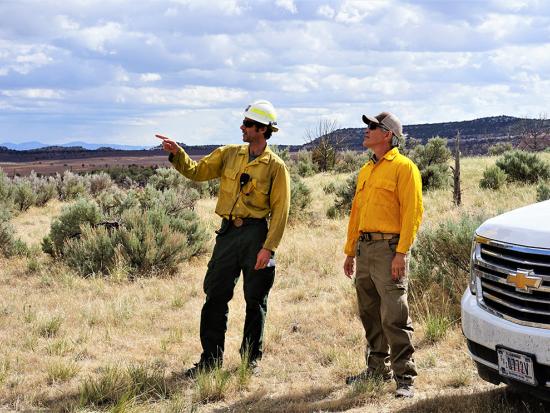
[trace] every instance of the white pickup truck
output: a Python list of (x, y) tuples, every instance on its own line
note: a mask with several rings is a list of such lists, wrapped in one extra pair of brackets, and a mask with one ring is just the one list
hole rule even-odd
[(476, 230), (472, 246), (469, 288), (465, 292), (461, 301), (462, 329), (467, 341), (469, 352), (476, 364), (481, 378), (495, 384), (503, 382), (515, 386), (544, 398), (550, 401), (550, 201), (544, 201), (508, 212), (488, 220)]

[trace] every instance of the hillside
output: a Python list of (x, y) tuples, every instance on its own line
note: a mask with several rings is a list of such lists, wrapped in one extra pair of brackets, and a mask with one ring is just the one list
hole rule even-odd
[[(485, 154), (490, 146), (500, 142), (509, 142), (516, 146), (520, 140), (519, 132), (527, 127), (533, 127), (541, 120), (519, 118), (507, 116), (494, 116), (465, 121), (424, 124), (404, 125), (404, 132), (408, 137), (417, 139), (424, 145), (428, 139), (437, 136), (447, 138), (450, 148), (454, 146), (454, 138), (459, 131), (461, 135), (461, 150), (463, 154), (470, 154), (474, 155)], [(353, 150), (362, 150), (362, 144), (365, 128), (346, 128), (337, 130), (333, 134), (333, 139), (340, 140), (342, 148)]]
[[(461, 148), (463, 154), (486, 154), (489, 147), (497, 142), (510, 142), (516, 146), (520, 140), (519, 134), (522, 129), (535, 127), (542, 121), (538, 119), (528, 119), (505, 116), (494, 116), (465, 121), (424, 124), (404, 125), (404, 131), (408, 137), (418, 139), (423, 144), (430, 138), (435, 136), (446, 137), (449, 141), (449, 147), (453, 148), (453, 139), (459, 130), (462, 137)], [(160, 146), (145, 150), (123, 150), (103, 147), (92, 150), (79, 146), (72, 147), (56, 146), (21, 151), (10, 149), (4, 146), (0, 146), (0, 162), (25, 162), (66, 159), (85, 159), (99, 157), (139, 157), (158, 156), (164, 154)], [(331, 134), (331, 138), (340, 142), (339, 149), (363, 150), (362, 144), (364, 133), (364, 128), (341, 128)], [(188, 145), (184, 143), (179, 143), (191, 155), (198, 156), (208, 154), (220, 145)], [(299, 145), (279, 145), (283, 147), (288, 147), (292, 153), (312, 146), (316, 141)], [(545, 125), (547, 129), (550, 121), (546, 121)]]

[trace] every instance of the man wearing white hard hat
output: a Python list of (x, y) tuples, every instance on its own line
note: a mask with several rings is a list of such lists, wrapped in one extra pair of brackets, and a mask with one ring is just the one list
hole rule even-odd
[(394, 378), (397, 384), (396, 397), (414, 397), (413, 383), (417, 374), (413, 356), (412, 334), (413, 330), (407, 301), (409, 252), (419, 228), (423, 214), (421, 177), (417, 167), (411, 160), (398, 152), (399, 139), (403, 137), (402, 124), (395, 114), (383, 112), (376, 116), (362, 116), (363, 122), (367, 125), (363, 145), (373, 151), (373, 157), (359, 171), (356, 189), (349, 220), (345, 251), (344, 274), (351, 279), (356, 263), (355, 284), (360, 317), (365, 330), (367, 342), (366, 360), (367, 370), (346, 379), (347, 384), (376, 377), (386, 380)]
[(257, 362), (262, 356), (263, 331), (267, 309), (267, 298), (274, 281), (275, 271), (274, 253), (280, 242), (287, 222), (290, 200), (290, 183), (289, 174), (283, 161), (268, 148), (267, 141), (273, 132), (278, 132), (277, 117), (273, 104), (265, 100), (258, 100), (247, 106), (244, 112), (244, 119), (240, 127), (245, 145), (225, 145), (198, 161), (192, 160), (180, 146), (173, 140), (157, 135), (163, 142), (163, 149), (170, 153), (169, 160), (180, 173), (191, 180), (200, 181), (220, 178), (219, 196), (215, 212), (223, 219), (220, 228), (217, 232), (216, 241), (203, 286), (206, 297), (201, 313), (200, 336), (203, 351), (199, 361), (184, 373), (186, 377), (194, 377), (201, 371), (206, 371), (222, 365), (228, 314), (228, 304), (232, 297), (235, 285), (242, 271), (246, 311), (243, 336), (240, 353), (252, 369), (257, 370)]

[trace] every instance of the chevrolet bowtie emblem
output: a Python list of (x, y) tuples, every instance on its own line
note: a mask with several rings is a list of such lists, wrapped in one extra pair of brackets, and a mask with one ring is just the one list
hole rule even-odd
[(507, 278), (507, 282), (515, 286), (517, 291), (531, 293), (533, 289), (538, 289), (542, 282), (542, 278), (534, 276), (534, 272), (531, 270), (526, 270), (518, 269), (515, 274), (509, 274)]

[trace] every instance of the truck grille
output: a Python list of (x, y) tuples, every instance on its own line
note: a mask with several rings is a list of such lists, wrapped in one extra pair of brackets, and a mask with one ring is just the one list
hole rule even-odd
[(480, 303), (483, 307), (501, 317), (519, 324), (550, 329), (550, 250), (525, 247), (488, 240), (477, 236), (473, 257), (473, 270), (476, 276), (478, 289), (477, 296)]

